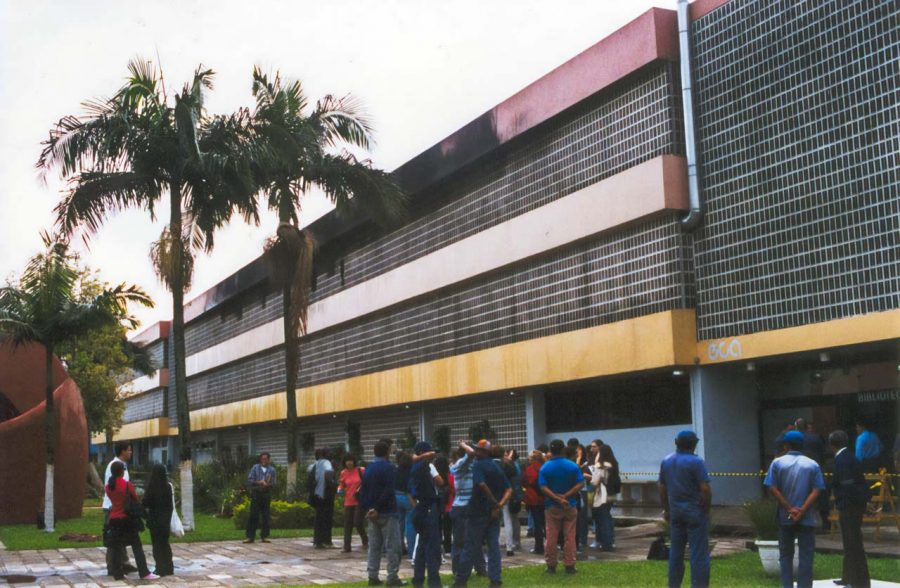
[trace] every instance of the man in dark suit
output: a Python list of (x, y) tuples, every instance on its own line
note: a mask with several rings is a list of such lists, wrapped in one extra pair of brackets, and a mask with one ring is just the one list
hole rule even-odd
[(830, 434), (828, 439), (832, 450), (835, 454), (835, 466), (832, 486), (836, 505), (839, 510), (839, 519), (844, 550), (842, 578), (834, 583), (841, 585), (849, 585), (853, 587), (870, 587), (870, 579), (863, 543), (862, 521), (869, 495), (863, 473), (863, 468), (852, 452), (847, 449), (848, 437), (845, 431), (837, 430)]

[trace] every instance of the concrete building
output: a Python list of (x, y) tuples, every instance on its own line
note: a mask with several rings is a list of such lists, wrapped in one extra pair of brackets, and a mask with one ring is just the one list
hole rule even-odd
[[(600, 438), (614, 447), (624, 471), (654, 473), (679, 429), (693, 427), (701, 437), (700, 453), (714, 472), (759, 472), (783, 423), (802, 415), (821, 431), (851, 427), (858, 415), (870, 418), (888, 448), (893, 443), (900, 414), (900, 108), (900, 37), (896, 2), (851, 0), (806, 2), (696, 0), (690, 8), (692, 95), (703, 217), (695, 231), (684, 226), (689, 196), (676, 12), (652, 9), (397, 169), (396, 176), (412, 196), (413, 213), (407, 225), (385, 235), (364, 219), (344, 220), (328, 215), (311, 226), (319, 244), (308, 335), (303, 341), (297, 400), (306, 447), (344, 444), (348, 425), (358, 426), (367, 452), (379, 437), (431, 436), (436, 427), (449, 425), (453, 439), (465, 437), (471, 423), (487, 418), (502, 444), (525, 450), (554, 437)], [(187, 378), (197, 459), (223, 452), (250, 454), (266, 449), (282, 464), (287, 456), (280, 292), (268, 284), (262, 263), (255, 261), (186, 305)], [(118, 437), (135, 440), (139, 459), (170, 460), (174, 457), (175, 403), (166, 366), (154, 378), (137, 380)], [(756, 478), (723, 476), (713, 482), (717, 502), (734, 503), (759, 495)], [(172, 365), (168, 323), (159, 323), (140, 335), (164, 366)]]

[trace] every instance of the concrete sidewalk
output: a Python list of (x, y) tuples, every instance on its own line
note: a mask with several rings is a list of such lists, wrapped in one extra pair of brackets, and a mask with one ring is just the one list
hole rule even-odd
[[(357, 543), (352, 553), (344, 554), (339, 549), (314, 550), (310, 539), (275, 539), (269, 544), (258, 543), (247, 545), (234, 541), (172, 545), (176, 575), (152, 582), (141, 582), (132, 574), (122, 583), (105, 574), (105, 548), (65, 549), (33, 551), (0, 551), (0, 576), (16, 574), (36, 577), (32, 582), (13, 584), (18, 588), (28, 586), (93, 588), (98, 587), (121, 587), (133, 584), (155, 585), (170, 587), (201, 587), (288, 584), (305, 584), (316, 585), (363, 580), (367, 579), (365, 555)], [(645, 560), (651, 539), (659, 530), (653, 523), (617, 529), (617, 550), (611, 554), (587, 549), (587, 559), (620, 560)], [(526, 552), (503, 558), (504, 568), (543, 563), (542, 558)], [(743, 539), (719, 539), (713, 555), (725, 555), (744, 550)], [(409, 563), (404, 559), (401, 568), (401, 577), (408, 580), (412, 575)], [(152, 563), (149, 545), (145, 546), (145, 554)], [(10, 585), (0, 578), (0, 587), (5, 588)], [(523, 544), (529, 548), (533, 541), (525, 539)], [(448, 564), (441, 567), (443, 571), (450, 571)]]

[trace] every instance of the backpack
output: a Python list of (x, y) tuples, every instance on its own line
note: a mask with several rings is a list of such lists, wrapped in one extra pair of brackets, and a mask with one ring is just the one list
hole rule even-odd
[(316, 476), (317, 464), (315, 464), (312, 469), (312, 470), (307, 473), (305, 488), (308, 498), (309, 503), (314, 499), (317, 485)]
[(617, 465), (613, 465), (609, 470), (606, 485), (607, 493), (609, 496), (613, 496), (617, 495), (621, 492), (622, 486), (621, 478), (619, 473), (619, 469)]

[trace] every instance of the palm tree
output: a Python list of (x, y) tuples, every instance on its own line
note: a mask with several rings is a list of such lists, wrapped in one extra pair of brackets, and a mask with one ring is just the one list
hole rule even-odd
[(370, 148), (372, 129), (352, 97), (336, 98), (327, 95), (310, 109), (301, 85), (297, 80), (283, 83), (278, 73), (271, 79), (257, 68), (253, 70), (253, 89), (256, 105), (252, 118), (255, 132), (269, 155), (262, 161), (261, 180), (269, 208), (277, 212), (280, 224), (275, 235), (265, 245), (273, 282), (282, 289), (284, 325), (288, 438), (288, 475), (289, 494), (295, 492), (298, 456), (298, 436), (296, 398), (295, 392), (300, 363), (300, 338), (306, 334), (313, 266), (314, 240), (309, 232), (299, 228), (298, 219), (302, 198), (312, 187), (322, 190), (341, 214), (356, 211), (364, 212), (384, 226), (400, 220), (405, 212), (405, 197), (390, 175), (372, 167), (369, 161), (360, 161), (342, 147)]
[(46, 250), (29, 261), (17, 286), (0, 289), (0, 331), (6, 334), (13, 345), (40, 343), (45, 351), (46, 425), (46, 443), (47, 451), (44, 516), (45, 529), (51, 533), (54, 529), (54, 492), (53, 481), (57, 418), (54, 410), (53, 359), (55, 350), (65, 343), (103, 325), (118, 322), (133, 328), (138, 324), (127, 312), (127, 303), (133, 302), (152, 307), (152, 300), (139, 288), (122, 284), (112, 289), (104, 288), (87, 300), (79, 299), (77, 288), (79, 273), (68, 250), (66, 242), (53, 239), (46, 233), (42, 235)]
[(122, 88), (110, 99), (86, 102), (83, 117), (65, 116), (52, 129), (36, 166), (45, 172), (55, 168), (72, 185), (56, 208), (58, 228), (67, 237), (83, 226), (86, 239), (97, 231), (107, 216), (126, 208), (147, 210), (152, 220), (163, 194), (168, 196), (168, 223), (159, 240), (154, 244), (152, 258), (160, 279), (172, 293), (175, 388), (179, 435), (184, 523), (189, 530), (194, 527), (191, 464), (190, 417), (186, 383), (183, 299), (191, 280), (195, 250), (212, 250), (214, 232), (239, 211), (247, 221), (258, 222), (254, 165), (256, 155), (248, 111), (243, 109), (227, 116), (208, 116), (203, 107), (204, 89), (211, 89), (214, 71), (198, 67), (191, 82), (169, 101), (162, 75), (149, 61), (134, 60), (128, 65), (130, 75)]

